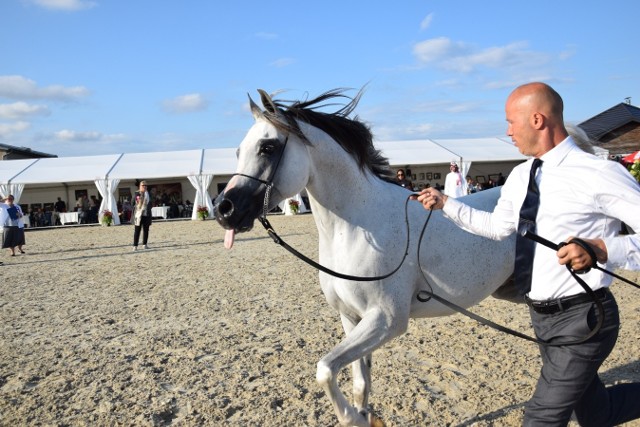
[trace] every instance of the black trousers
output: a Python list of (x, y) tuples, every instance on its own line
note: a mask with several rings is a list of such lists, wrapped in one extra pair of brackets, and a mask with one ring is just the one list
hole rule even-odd
[[(533, 396), (525, 406), (524, 426), (566, 426), (574, 411), (579, 425), (601, 427), (617, 425), (640, 417), (640, 383), (623, 384), (606, 388), (596, 372), (615, 346), (619, 328), (619, 315), (617, 303), (609, 291), (603, 302), (604, 310), (604, 323), (598, 334), (585, 343), (576, 345), (555, 347), (541, 345), (540, 350), (543, 364), (538, 382)], [(540, 314), (530, 309), (533, 327), (538, 337), (546, 341), (559, 342), (577, 340), (587, 335), (596, 324), (599, 313), (595, 303), (586, 302), (554, 314)]]
[(143, 245), (146, 245), (148, 241), (149, 229), (152, 221), (151, 216), (142, 216), (141, 219), (140, 225), (134, 227), (134, 235), (133, 246), (137, 247), (139, 243), (140, 234), (142, 229), (143, 239)]

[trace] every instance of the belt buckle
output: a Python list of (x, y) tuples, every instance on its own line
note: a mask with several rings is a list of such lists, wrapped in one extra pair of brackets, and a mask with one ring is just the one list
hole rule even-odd
[(564, 311), (563, 299), (559, 298), (555, 300), (558, 310), (555, 312), (560, 312)]

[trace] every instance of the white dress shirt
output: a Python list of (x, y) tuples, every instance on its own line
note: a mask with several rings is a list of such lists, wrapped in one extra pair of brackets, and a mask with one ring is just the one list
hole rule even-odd
[[(616, 162), (601, 159), (579, 149), (570, 136), (560, 144), (542, 156), (543, 163), (536, 177), (540, 192), (540, 203), (536, 223), (536, 234), (555, 243), (563, 242), (570, 237), (603, 239), (607, 248), (609, 261), (602, 268), (621, 268), (640, 271), (640, 213), (640, 186), (625, 168)], [(501, 197), (492, 213), (475, 210), (455, 199), (448, 198), (443, 210), (445, 215), (461, 227), (473, 233), (499, 241), (517, 230), (519, 211), (525, 197), (532, 159), (514, 168), (501, 190)], [(538, 244), (534, 255), (532, 286), (529, 298), (536, 300), (546, 300), (585, 292), (564, 265), (560, 265), (555, 251)], [(580, 277), (594, 290), (611, 285), (612, 278), (598, 270), (593, 269)], [(635, 230), (635, 235), (619, 235), (621, 220)]]

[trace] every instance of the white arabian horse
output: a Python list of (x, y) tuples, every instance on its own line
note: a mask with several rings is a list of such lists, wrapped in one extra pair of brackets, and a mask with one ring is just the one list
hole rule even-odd
[[(319, 282), (328, 303), (339, 312), (346, 337), (318, 362), (316, 378), (331, 401), (340, 424), (347, 426), (369, 426), (373, 419), (369, 405), (371, 355), (375, 350), (407, 330), (409, 318), (453, 315), (453, 310), (432, 299), (421, 303), (416, 297), (424, 289), (463, 307), (474, 306), (507, 281), (513, 270), (514, 238), (499, 242), (475, 236), (460, 229), (438, 212), (433, 212), (418, 254), (418, 239), (429, 213), (416, 201), (406, 202), (410, 192), (392, 183), (392, 173), (387, 160), (373, 147), (370, 129), (356, 118), (349, 118), (362, 93), (351, 99), (341, 90), (330, 91), (312, 100), (303, 102), (281, 102), (260, 90), (264, 112), (250, 99), (251, 108), (255, 121), (238, 149), (238, 170), (215, 202), (215, 217), (226, 230), (225, 245), (231, 249), (235, 233), (251, 230), (256, 218), (264, 215), (281, 201), (299, 193), (306, 187), (319, 235), (319, 264), (339, 273), (362, 277), (383, 276), (400, 266), (389, 278), (372, 281), (345, 280), (320, 271)], [(465, 197), (465, 202), (480, 209), (493, 210), (500, 190), (488, 190)], [(350, 405), (337, 382), (338, 374), (348, 363), (352, 365), (354, 403)], [(318, 112), (323, 102), (346, 97), (350, 101), (335, 113)], [(408, 209), (408, 225), (405, 220), (405, 205)], [(405, 250), (409, 236), (410, 244), (405, 258)]]

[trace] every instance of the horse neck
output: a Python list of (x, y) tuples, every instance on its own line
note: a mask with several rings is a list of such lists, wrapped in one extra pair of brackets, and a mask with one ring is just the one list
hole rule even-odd
[(307, 186), (307, 190), (313, 205), (314, 216), (318, 215), (318, 220), (328, 220), (334, 218), (348, 219), (374, 208), (385, 193), (384, 188), (386, 183), (377, 177), (367, 169), (363, 170), (359, 168), (355, 159), (327, 135), (321, 132), (313, 139), (309, 139), (313, 142), (309, 150), (312, 159), (311, 164), (310, 178)]

